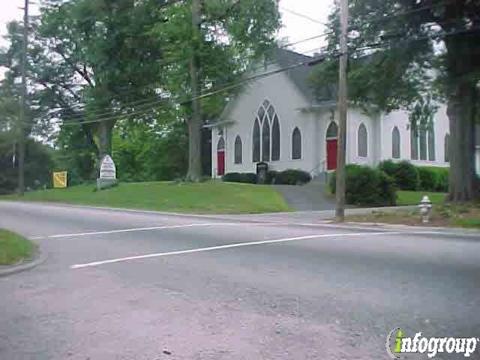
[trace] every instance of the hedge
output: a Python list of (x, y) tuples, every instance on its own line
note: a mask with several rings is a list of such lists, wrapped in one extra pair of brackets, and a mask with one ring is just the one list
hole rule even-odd
[(257, 182), (257, 177), (255, 173), (241, 173), (231, 172), (233, 173), (228, 173), (224, 175), (223, 174), (222, 180), (225, 182), (232, 182), (243, 183), (256, 184)]
[(449, 176), (449, 168), (429, 167), (420, 167), (418, 168), (420, 180), (420, 189), (422, 190), (429, 191), (448, 192)]
[[(396, 205), (396, 190), (395, 181), (383, 171), (366, 166), (356, 165), (346, 165), (346, 202), (351, 205), (384, 206), (392, 206)], [(330, 179), (330, 187), (333, 194), (336, 190), (336, 173)]]
[[(281, 172), (271, 170), (267, 172), (266, 184), (272, 184), (295, 185), (304, 184), (311, 181), (311, 175), (305, 171), (289, 169)], [(241, 173), (234, 172), (223, 175), (222, 180), (226, 182), (248, 183), (255, 184), (257, 183), (257, 177), (255, 173)]]
[(379, 164), (379, 169), (384, 172), (389, 176), (393, 178), (397, 187), (402, 190), (418, 190), (420, 186), (420, 181), (419, 170), (414, 165), (407, 161), (402, 161), (397, 163), (390, 160), (386, 160)]
[(305, 184), (311, 181), (312, 177), (309, 173), (301, 170), (290, 169), (283, 171), (279, 172), (275, 171), (269, 171), (267, 174), (267, 183), (270, 184), (295, 185)]
[(387, 159), (379, 164), (379, 168), (388, 175), (394, 178), (398, 188), (404, 190), (421, 190), (435, 192), (447, 192), (448, 188), (449, 168), (431, 167), (417, 167), (407, 161), (404, 161), (397, 163)]

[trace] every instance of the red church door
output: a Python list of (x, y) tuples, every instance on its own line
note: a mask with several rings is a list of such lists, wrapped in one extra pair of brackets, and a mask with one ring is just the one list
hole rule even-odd
[(337, 139), (327, 139), (327, 170), (335, 170), (337, 165)]
[(218, 150), (217, 153), (217, 175), (222, 176), (225, 174), (225, 151), (223, 150)]
[(224, 136), (221, 136), (217, 144), (217, 175), (222, 177), (225, 173), (225, 141), (223, 137)]

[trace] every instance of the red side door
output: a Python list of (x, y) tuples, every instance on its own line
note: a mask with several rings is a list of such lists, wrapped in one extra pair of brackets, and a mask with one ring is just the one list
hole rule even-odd
[(217, 152), (217, 175), (222, 176), (225, 174), (225, 152), (224, 150), (220, 150), (218, 151)]
[(337, 165), (337, 139), (327, 139), (327, 170), (335, 170)]

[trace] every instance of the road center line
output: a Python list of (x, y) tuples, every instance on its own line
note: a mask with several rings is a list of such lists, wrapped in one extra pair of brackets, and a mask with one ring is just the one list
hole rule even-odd
[(36, 240), (41, 239), (54, 238), (76, 237), (98, 235), (111, 234), (124, 233), (142, 231), (160, 230), (167, 229), (187, 228), (192, 227), (222, 226), (227, 226), (238, 225), (238, 223), (201, 223), (197, 224), (171, 225), (164, 226), (160, 226), (137, 228), (132, 228), (112, 230), (78, 233), (62, 234), (43, 236), (32, 237), (31, 239)]
[(354, 233), (332, 234), (320, 234), (296, 237), (268, 240), (249, 242), (229, 244), (209, 247), (184, 250), (175, 251), (160, 253), (156, 253), (134, 256), (98, 261), (89, 263), (72, 265), (70, 269), (78, 269), (116, 263), (143, 259), (163, 257), (177, 255), (196, 253), (243, 247), (261, 245), (298, 241), (317, 238), (340, 237), (370, 236), (385, 235), (392, 235), (405, 234), (405, 232), (368, 232)]

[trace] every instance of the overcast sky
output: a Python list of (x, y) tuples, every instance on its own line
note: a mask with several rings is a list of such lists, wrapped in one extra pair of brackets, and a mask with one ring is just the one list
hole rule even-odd
[[(279, 33), (279, 38), (288, 38), (288, 42), (294, 42), (318, 35), (325, 31), (325, 27), (312, 20), (315, 20), (321, 23), (325, 23), (333, 5), (333, 0), (280, 0), (280, 10), (282, 14), (282, 22), (284, 26)], [(13, 19), (22, 20), (22, 10), (19, 8), (23, 6), (24, 0), (0, 0), (0, 34), (3, 36), (0, 40), (0, 45), (5, 46), (6, 42), (2, 39), (6, 32), (6, 24)], [(304, 42), (292, 47), (298, 51), (307, 52), (310, 50), (314, 50), (324, 44), (322, 38)], [(305, 15), (307, 17), (302, 17), (293, 13)], [(33, 13), (35, 13), (35, 6), (32, 6)], [(32, 2), (38, 3), (39, 0), (36, 0)]]

